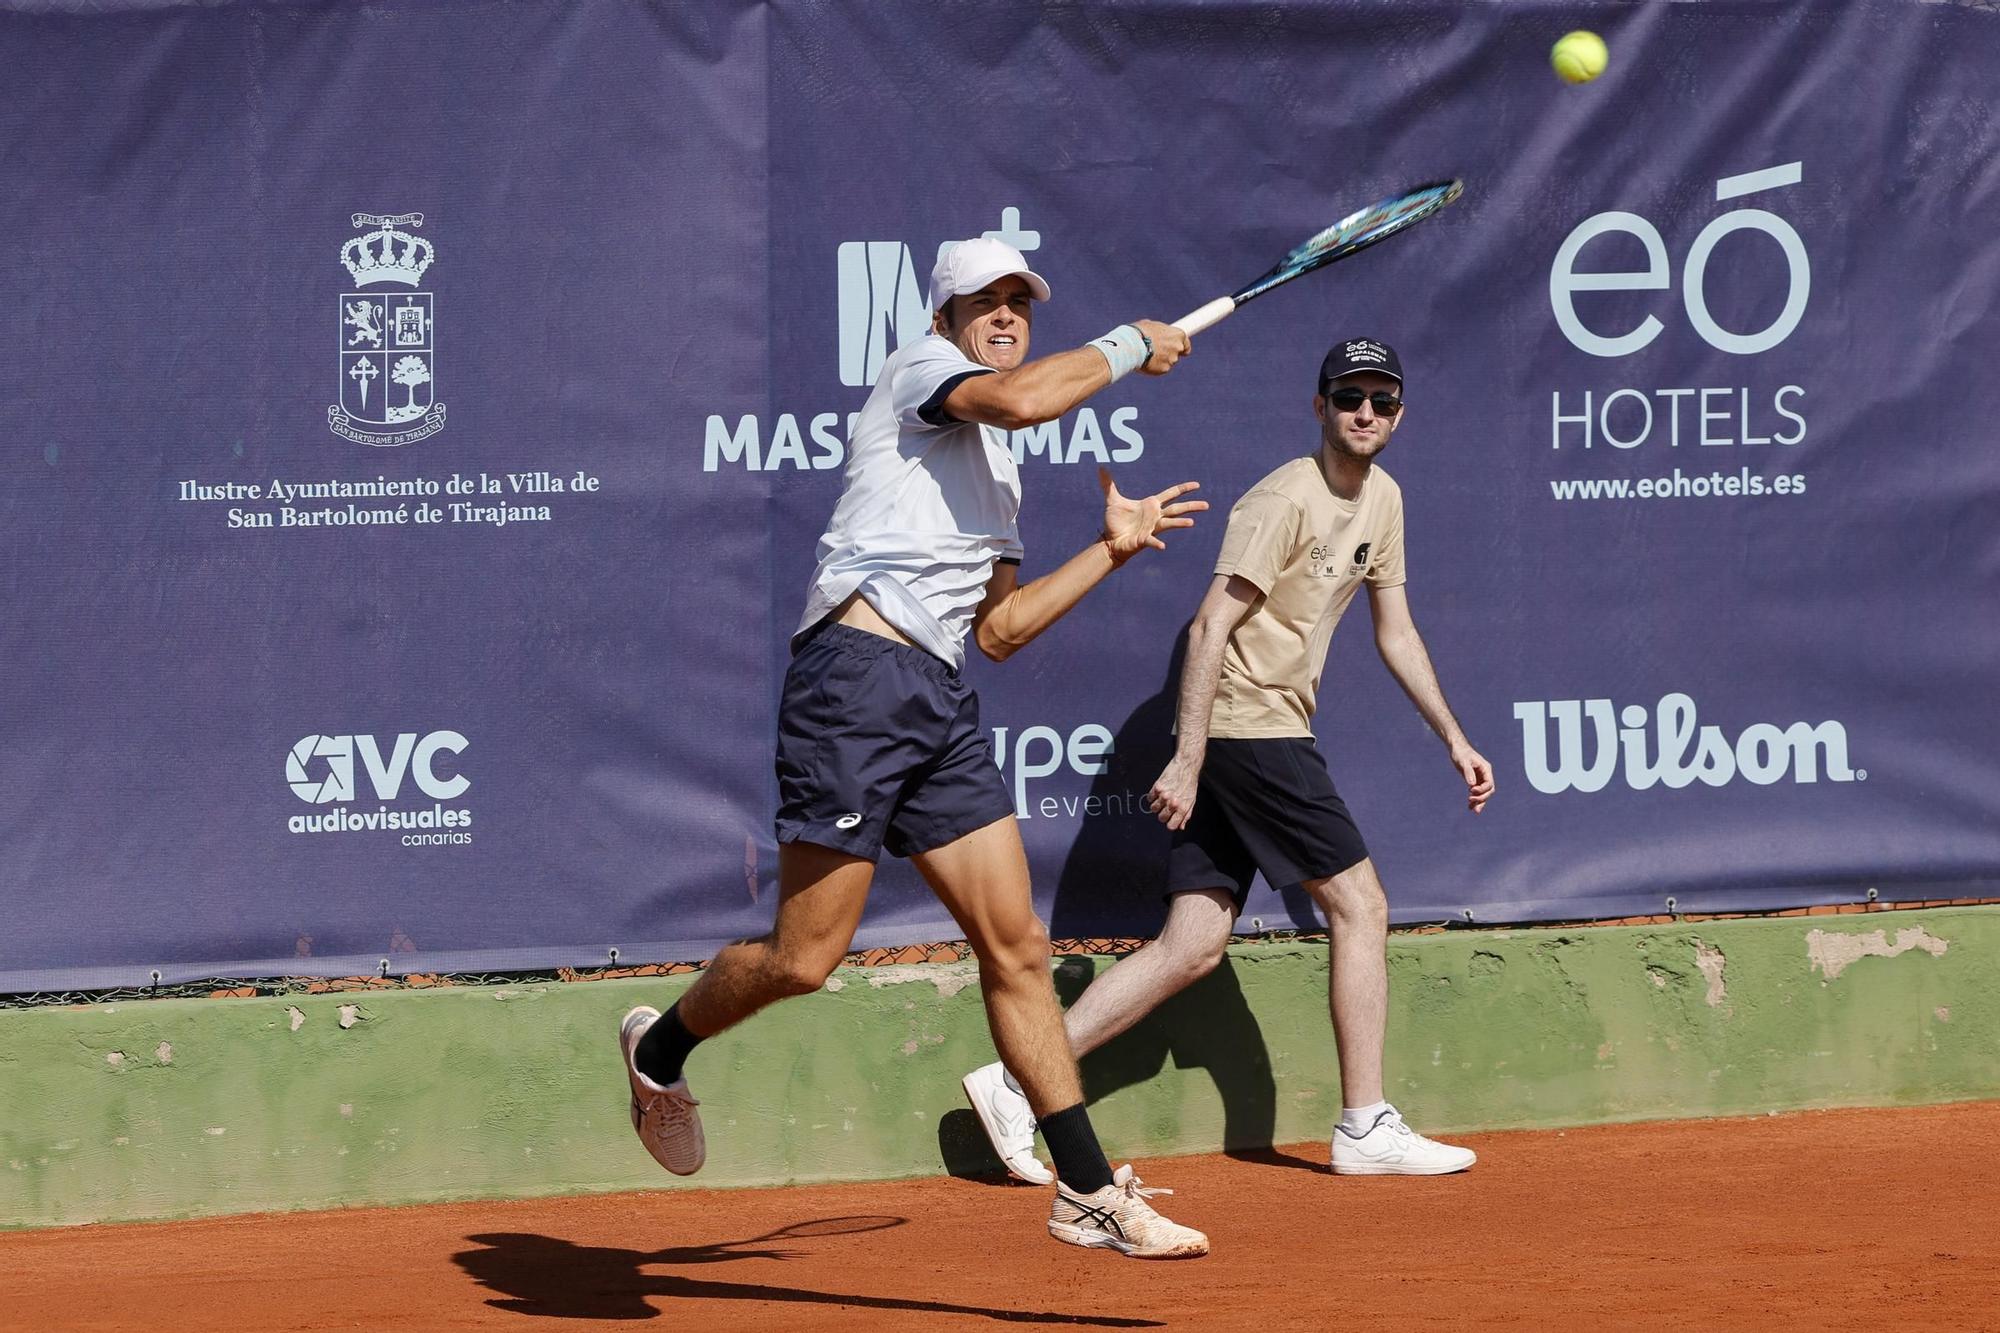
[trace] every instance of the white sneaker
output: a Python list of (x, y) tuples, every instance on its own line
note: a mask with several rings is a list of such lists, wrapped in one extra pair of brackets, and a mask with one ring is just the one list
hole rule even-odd
[(1131, 1257), (1162, 1259), (1204, 1257), (1210, 1250), (1205, 1234), (1165, 1219), (1145, 1201), (1151, 1196), (1170, 1194), (1172, 1190), (1143, 1188), (1129, 1164), (1117, 1168), (1111, 1184), (1089, 1195), (1077, 1195), (1058, 1181), (1048, 1231), (1060, 1241), (1088, 1248), (1111, 1248)]
[(633, 1060), (636, 1047), (647, 1030), (662, 1016), (648, 1005), (630, 1009), (620, 1024), (620, 1044), (632, 1092), (631, 1117), (635, 1132), (654, 1159), (669, 1172), (685, 1176), (697, 1172), (705, 1162), (705, 1139), (697, 1107), (700, 1102), (691, 1095), (685, 1078), (663, 1087), (640, 1072)]
[(1331, 1166), (1334, 1173), (1349, 1175), (1428, 1175), (1447, 1174), (1465, 1170), (1477, 1161), (1474, 1151), (1428, 1139), (1409, 1128), (1392, 1105), (1379, 1114), (1367, 1134), (1357, 1137), (1337, 1125), (1331, 1137)]
[(1055, 1175), (1035, 1157), (1034, 1149), (1035, 1119), (1026, 1098), (1007, 1084), (1003, 1064), (996, 1062), (972, 1071), (962, 1079), (963, 1088), (995, 1151), (1011, 1176), (1030, 1184), (1043, 1185), (1054, 1183)]

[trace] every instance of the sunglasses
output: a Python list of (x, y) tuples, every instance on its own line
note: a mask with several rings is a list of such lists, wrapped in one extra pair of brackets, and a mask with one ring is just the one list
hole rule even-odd
[(1342, 412), (1357, 411), (1365, 400), (1371, 404), (1376, 414), (1385, 417), (1394, 417), (1402, 410), (1403, 400), (1396, 395), (1385, 391), (1378, 391), (1371, 394), (1355, 387), (1347, 387), (1332, 390), (1324, 395), (1329, 403)]

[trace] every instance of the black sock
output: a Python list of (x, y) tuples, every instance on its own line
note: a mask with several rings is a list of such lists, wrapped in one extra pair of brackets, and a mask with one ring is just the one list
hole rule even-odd
[(1083, 1104), (1080, 1103), (1040, 1118), (1038, 1124), (1051, 1155), (1059, 1180), (1074, 1193), (1088, 1195), (1111, 1184), (1114, 1174), (1100, 1146)]
[(683, 1064), (691, 1051), (702, 1039), (691, 1034), (679, 1018), (677, 1003), (647, 1030), (634, 1051), (634, 1062), (640, 1071), (653, 1081), (663, 1086), (671, 1084), (682, 1077)]

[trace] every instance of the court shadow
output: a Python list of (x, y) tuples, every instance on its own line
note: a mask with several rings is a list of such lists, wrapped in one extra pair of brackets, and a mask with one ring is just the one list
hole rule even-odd
[[(649, 1320), (669, 1314), (674, 1300), (737, 1300), (847, 1306), (912, 1313), (975, 1315), (1003, 1322), (1076, 1324), (1117, 1328), (1162, 1327), (1157, 1321), (1116, 1318), (1083, 1313), (1006, 1309), (860, 1293), (846, 1293), (756, 1281), (737, 1282), (645, 1271), (659, 1267), (698, 1266), (744, 1261), (782, 1262), (809, 1256), (811, 1246), (827, 1237), (904, 1226), (905, 1217), (877, 1217), (817, 1219), (751, 1238), (646, 1251), (583, 1245), (559, 1238), (527, 1233), (482, 1233), (465, 1237), (477, 1248), (456, 1253), (452, 1259), (478, 1286), (501, 1294), (486, 1305), (528, 1317), (608, 1321)], [(893, 1271), (878, 1264), (869, 1270), (880, 1276)]]
[[(1083, 1058), (1079, 1065), (1087, 1103), (1094, 1103), (1126, 1087), (1155, 1079), (1164, 1068), (1206, 1071), (1215, 1084), (1223, 1107), (1222, 1153), (1230, 1158), (1253, 1164), (1324, 1172), (1325, 1165), (1279, 1151), (1274, 1146), (1277, 1109), (1276, 1090), (1267, 1044), (1242, 992), (1233, 961), (1226, 956), (1212, 973), (1165, 1002), (1132, 1029)], [(1057, 967), (1056, 986), (1066, 1008), (1094, 977), (1089, 959), (1064, 959)]]
[[(1056, 939), (1120, 938), (1156, 930), (1165, 917), (1164, 884), (1170, 835), (1143, 807), (1142, 800), (1173, 755), (1180, 675), (1188, 643), (1185, 625), (1176, 637), (1165, 676), (1157, 691), (1137, 705), (1116, 731), (1103, 773), (1094, 776), (1084, 807), (1095, 812), (1083, 818), (1058, 876), (1048, 925)], [(1297, 885), (1278, 886), (1282, 909), (1291, 926), (1305, 931), (1323, 928), (1309, 896)]]
[(1173, 754), (1178, 684), (1187, 644), (1187, 628), (1183, 626), (1176, 638), (1163, 683), (1117, 727), (1103, 773), (1094, 776), (1085, 807), (1100, 812), (1083, 817), (1058, 876), (1048, 924), (1053, 938), (1064, 939), (1120, 937), (1155, 931), (1164, 919), (1165, 905), (1162, 894), (1169, 834), (1139, 803)]
[(939, 1120), (937, 1134), (940, 1159), (947, 1174), (960, 1179), (988, 1185), (1010, 1187), (1024, 1184), (1009, 1175), (995, 1153), (975, 1113), (968, 1108), (962, 1107), (945, 1113)]

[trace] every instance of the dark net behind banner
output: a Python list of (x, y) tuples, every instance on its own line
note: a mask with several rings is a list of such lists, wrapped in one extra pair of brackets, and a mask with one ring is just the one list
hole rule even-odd
[[(1015, 433), (1030, 578), (1094, 539), (1101, 465), (1131, 494), (1194, 478), (1215, 509), (1118, 573), (1019, 657), (967, 667), (1031, 857), (1038, 906), (1058, 937), (1146, 933), (1158, 925), (1166, 834), (1140, 803), (1168, 754), (1180, 652), (1235, 500), (1276, 465), (1315, 449), (1314, 370), (1333, 339), (1376, 336), (1402, 354), (1409, 411), (1382, 463), (1406, 495), (1408, 596), (1454, 709), (1499, 778), (1485, 814), (1377, 657), (1365, 605), (1339, 627), (1319, 690), (1318, 738), (1404, 922), (1530, 920), (1992, 894), (2000, 861), (2000, 144), (1991, 99), (2000, 15), (1974, 4), (724, 5), (409, 3), (359, 7), (17, 5), (0, 14), (0, 191), (5, 695), (0, 715), (0, 987), (14, 990), (259, 974), (528, 968), (697, 957), (768, 924), (775, 900), (773, 709), (817, 541), (840, 490), (848, 429), (887, 353), (926, 330), (925, 280), (942, 244), (983, 233), (1019, 245), (1055, 291), (1035, 316), (1034, 351), (1066, 349), (1140, 315), (1168, 320), (1247, 281), (1334, 216), (1415, 181), (1463, 177), (1464, 201), (1401, 238), (1262, 299), (1206, 335), (1168, 378), (1128, 377), (1063, 420)], [(883, 863), (859, 943), (917, 942), (959, 933), (905, 862)], [(1555, 37), (1585, 25), (1609, 37), (1610, 72), (1571, 89), (1546, 64)], [(1258, 885), (1244, 930), (1311, 924), (1296, 885)]]

